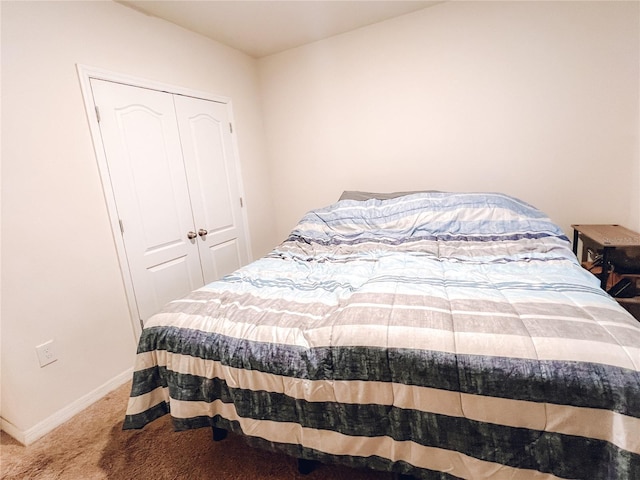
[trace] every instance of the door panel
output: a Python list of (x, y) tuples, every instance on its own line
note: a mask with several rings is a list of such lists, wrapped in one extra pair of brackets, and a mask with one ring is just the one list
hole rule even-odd
[(183, 96), (174, 96), (176, 111), (186, 170), (191, 193), (191, 202), (196, 230), (204, 229), (209, 233), (198, 237), (197, 243), (201, 253), (202, 267), (205, 283), (210, 283), (248, 262), (238, 183), (238, 175), (236, 171), (230, 127), (226, 104)]
[(186, 233), (194, 230), (194, 223), (172, 96), (166, 93), (99, 80), (91, 79), (94, 101), (100, 112), (100, 128), (118, 215), (124, 227), (123, 239), (140, 319), (145, 320), (169, 301), (179, 297), (204, 284), (196, 238), (189, 241)]
[[(160, 306), (176, 298), (176, 285), (181, 285), (186, 286), (191, 284), (192, 266), (189, 264), (188, 255), (174, 258), (164, 262), (156, 264), (147, 269), (153, 282), (153, 287), (151, 291)], [(178, 295), (182, 296), (192, 290), (188, 290)]]
[[(167, 151), (172, 145), (163, 128), (163, 117), (144, 106), (134, 105), (116, 110), (117, 128), (120, 135), (126, 162), (124, 165), (114, 165), (113, 170), (126, 176), (127, 188), (133, 188), (133, 200), (139, 216), (140, 228), (144, 236), (143, 243), (147, 253), (166, 249), (170, 244), (182, 243), (181, 214), (178, 210), (180, 196), (184, 194), (179, 178), (180, 174), (172, 163), (178, 153), (174, 151)], [(175, 176), (178, 176), (178, 183), (176, 184)], [(108, 119), (102, 125), (107, 125)]]
[(237, 239), (231, 239), (230, 241), (211, 246), (205, 252), (205, 256), (210, 257), (204, 260), (215, 268), (214, 274), (219, 278), (231, 273), (240, 268), (243, 264), (241, 261), (241, 249)]
[[(181, 127), (188, 121), (188, 127), (189, 140), (183, 142), (188, 144), (185, 149), (188, 153), (186, 157), (193, 161), (193, 169), (186, 170), (193, 175), (189, 176), (190, 183), (196, 183), (200, 198), (195, 199), (201, 205), (204, 225), (211, 232), (233, 227), (234, 223), (231, 207), (231, 194), (230, 187), (227, 182), (228, 175), (224, 147), (224, 133), (223, 128), (229, 128), (228, 123), (223, 125), (220, 120), (209, 115), (199, 113), (188, 119), (179, 118), (184, 121)], [(201, 99), (195, 107), (202, 110)], [(176, 103), (183, 103), (183, 99), (177, 99)], [(205, 103), (203, 107), (210, 107)], [(180, 114), (184, 110), (179, 110)]]

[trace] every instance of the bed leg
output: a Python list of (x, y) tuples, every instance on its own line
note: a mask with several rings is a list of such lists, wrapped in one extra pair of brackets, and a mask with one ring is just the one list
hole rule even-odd
[(220, 428), (213, 426), (212, 429), (213, 441), (217, 442), (223, 440), (227, 437), (228, 431), (225, 429)]
[(310, 460), (298, 458), (297, 460), (298, 472), (303, 475), (309, 474), (310, 473), (314, 470), (316, 466), (316, 462), (312, 460)]

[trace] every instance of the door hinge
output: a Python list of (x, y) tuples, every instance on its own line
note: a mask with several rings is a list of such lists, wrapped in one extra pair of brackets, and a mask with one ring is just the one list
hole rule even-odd
[(100, 111), (99, 113), (99, 108), (96, 104), (95, 109), (95, 111), (98, 124), (99, 123), (101, 122)]
[(229, 122), (230, 133), (233, 133), (233, 129), (232, 124), (233, 123)]
[(240, 197), (240, 207), (243, 208), (243, 199), (244, 198)]
[(139, 319), (140, 325), (143, 330), (144, 328), (144, 321), (141, 319)]
[(123, 222), (120, 218), (118, 221), (119, 221), (119, 226), (122, 234), (124, 234), (124, 229)]

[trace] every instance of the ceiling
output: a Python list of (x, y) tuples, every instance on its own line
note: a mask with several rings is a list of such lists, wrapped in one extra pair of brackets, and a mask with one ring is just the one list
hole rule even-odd
[(151, 16), (160, 18), (239, 50), (255, 58), (266, 56), (412, 12), (437, 4), (442, 1), (398, 0), (327, 0), (323, 1), (303, 0), (265, 0), (259, 1), (239, 0), (117, 0), (117, 2)]

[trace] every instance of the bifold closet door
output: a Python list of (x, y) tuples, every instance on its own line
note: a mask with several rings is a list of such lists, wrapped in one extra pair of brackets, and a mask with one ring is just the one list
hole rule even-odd
[(99, 113), (99, 122), (108, 169), (126, 252), (126, 263), (132, 283), (140, 319), (144, 321), (168, 302), (179, 297), (204, 284), (198, 245), (197, 227), (194, 222), (189, 189), (176, 117), (173, 95), (158, 91), (100, 80), (90, 79), (95, 103)]

